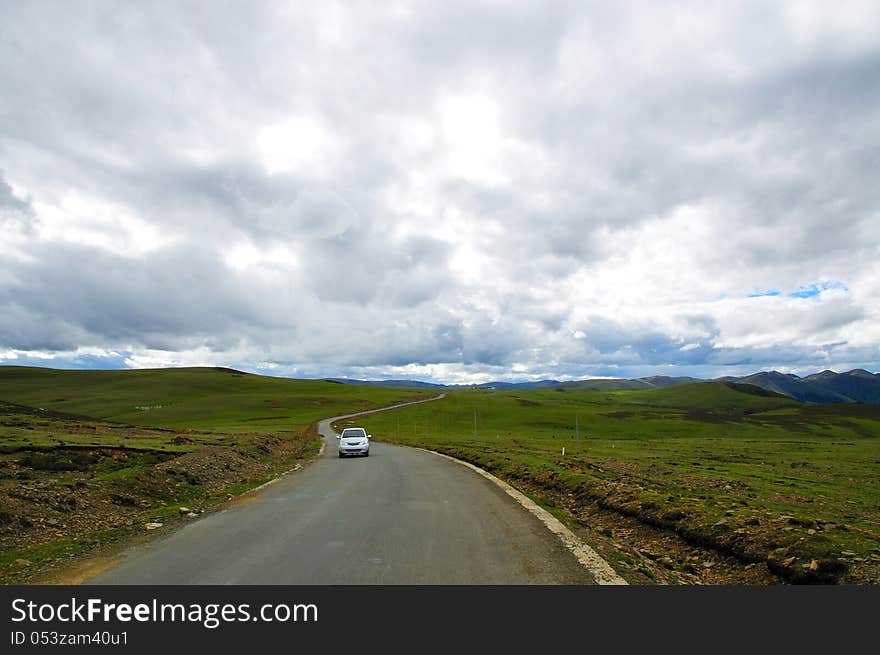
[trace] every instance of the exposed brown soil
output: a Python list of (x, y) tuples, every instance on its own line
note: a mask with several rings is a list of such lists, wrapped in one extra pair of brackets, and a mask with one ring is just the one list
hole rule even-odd
[(554, 508), (563, 509), (570, 518), (569, 524), (580, 537), (600, 554), (631, 584), (715, 584), (764, 585), (781, 583), (780, 578), (769, 571), (767, 567), (753, 563), (745, 564), (736, 558), (719, 552), (715, 549), (690, 543), (673, 532), (649, 525), (631, 516), (600, 507), (598, 503), (583, 503), (574, 498), (553, 493), (533, 482), (519, 480), (515, 483), (525, 492), (543, 500)]

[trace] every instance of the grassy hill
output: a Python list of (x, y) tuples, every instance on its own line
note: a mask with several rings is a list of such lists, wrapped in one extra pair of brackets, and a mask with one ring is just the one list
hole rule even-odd
[[(765, 564), (785, 579), (800, 581), (856, 580), (880, 583), (880, 405), (805, 404), (767, 390), (740, 383), (710, 382), (634, 391), (605, 391), (578, 389), (522, 391), (451, 391), (443, 401), (364, 418), (363, 422), (375, 437), (430, 448), (476, 463), (592, 525), (597, 519), (595, 508), (635, 518), (645, 524), (673, 531), (691, 544), (708, 545), (747, 564)], [(576, 415), (581, 435), (575, 435)]]
[(1, 366), (0, 371), (0, 400), (132, 425), (236, 432), (301, 429), (313, 421), (338, 413), (390, 404), (405, 398), (431, 395), (430, 391), (344, 385), (328, 381), (298, 380), (260, 376), (222, 368), (187, 368), (103, 371), (60, 370), (31, 367)]

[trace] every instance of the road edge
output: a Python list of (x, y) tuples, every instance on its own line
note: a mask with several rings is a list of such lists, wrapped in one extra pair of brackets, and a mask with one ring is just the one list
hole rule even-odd
[(412, 447), (439, 456), (468, 468), (495, 484), (544, 524), (546, 528), (555, 534), (563, 544), (594, 577), (597, 585), (628, 585), (627, 581), (618, 574), (605, 559), (589, 546), (582, 541), (568, 528), (549, 512), (524, 494), (506, 482), (486, 471), (470, 463), (442, 453), (428, 449), (411, 446), (402, 447)]
[(279, 474), (275, 477), (260, 485), (244, 492), (233, 498), (237, 499), (260, 491), (266, 488), (292, 473), (300, 471), (306, 466), (313, 463), (321, 458), (326, 448), (326, 444), (322, 437), (320, 447), (317, 453), (313, 456), (301, 462), (297, 463), (294, 467)]

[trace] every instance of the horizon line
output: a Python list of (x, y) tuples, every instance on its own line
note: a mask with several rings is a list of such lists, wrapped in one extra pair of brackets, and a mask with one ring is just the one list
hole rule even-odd
[(0, 362), (0, 367), (15, 368), (27, 368), (64, 371), (89, 371), (102, 372), (153, 371), (183, 369), (227, 370), (242, 374), (293, 380), (350, 382), (371, 383), (394, 382), (399, 383), (408, 382), (441, 387), (477, 387), (496, 384), (526, 385), (545, 382), (563, 384), (591, 381), (627, 381), (646, 380), (654, 378), (687, 378), (700, 382), (709, 382), (721, 380), (725, 378), (744, 378), (763, 373), (773, 373), (802, 379), (828, 372), (838, 375), (843, 375), (857, 371), (863, 371), (871, 375), (880, 375), (880, 371), (872, 371), (863, 367), (857, 367), (839, 372), (829, 368), (802, 375), (780, 371), (776, 369), (762, 369), (742, 375), (724, 375), (712, 378), (702, 378), (689, 375), (648, 375), (633, 377), (592, 376), (567, 379), (540, 377), (524, 380), (512, 380), (499, 378), (484, 382), (462, 383), (439, 382), (415, 378), (401, 377), (377, 378), (363, 378), (339, 376), (297, 377), (286, 375), (275, 375), (265, 372), (258, 373), (227, 366), (205, 364), (201, 365), (147, 367), (103, 368), (71, 368)]

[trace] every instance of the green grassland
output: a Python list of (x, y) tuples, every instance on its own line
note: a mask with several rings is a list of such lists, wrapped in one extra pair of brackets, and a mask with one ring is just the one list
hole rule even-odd
[(880, 552), (880, 405), (809, 405), (750, 386), (712, 382), (643, 391), (610, 391), (577, 389), (454, 391), (441, 401), (369, 416), (360, 420), (376, 438), (430, 448), (470, 461), (512, 482), (536, 486), (563, 504), (593, 503), (679, 533), (687, 539), (734, 555), (744, 562), (767, 561), (774, 571), (790, 579), (836, 580), (855, 564)]
[(267, 377), (218, 368), (189, 368), (112, 371), (76, 371), (4, 366), (0, 370), (0, 400), (17, 404), (137, 426), (224, 432), (269, 432), (277, 430), (298, 430), (319, 419), (338, 414), (391, 404), (404, 400), (425, 397), (431, 394), (409, 389), (357, 386), (321, 381)]

